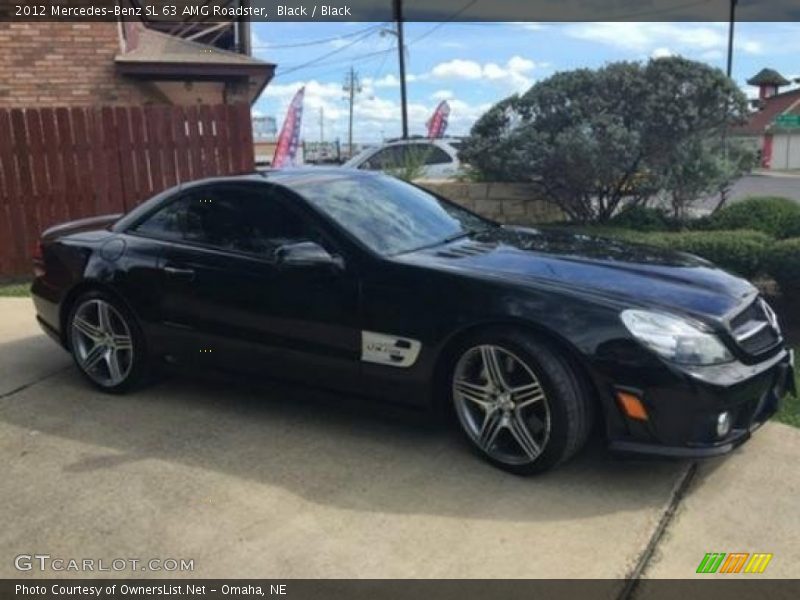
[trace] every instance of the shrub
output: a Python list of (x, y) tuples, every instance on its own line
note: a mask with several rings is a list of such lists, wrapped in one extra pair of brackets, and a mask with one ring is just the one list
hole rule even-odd
[(408, 145), (402, 155), (402, 162), (397, 166), (384, 169), (386, 173), (404, 181), (411, 182), (422, 178), (425, 172), (425, 167), (430, 150), (430, 146), (424, 144), (425, 148), (418, 148), (413, 145)]
[(779, 239), (794, 237), (800, 237), (800, 205), (788, 198), (772, 197), (752, 197), (724, 208), (708, 220), (703, 226), (716, 230), (749, 229), (765, 232)]
[(696, 255), (710, 261), (720, 267), (745, 277), (751, 278), (764, 271), (768, 254), (774, 242), (773, 238), (763, 232), (748, 230), (729, 231), (664, 233), (651, 233), (644, 237), (644, 243)]
[(766, 264), (767, 271), (776, 281), (784, 293), (793, 295), (800, 294), (800, 237), (780, 241), (773, 245), (767, 257)]
[(568, 227), (573, 232), (610, 238), (693, 254), (701, 257), (724, 269), (748, 278), (767, 272), (767, 261), (775, 240), (765, 233), (751, 230), (692, 232), (644, 232), (604, 226), (591, 226), (587, 227)]
[(661, 191), (666, 192), (677, 215), (682, 216), (689, 202), (726, 184), (747, 166), (747, 161), (739, 160), (740, 153), (732, 150), (727, 155), (721, 142), (726, 126), (746, 120), (748, 100), (735, 83), (720, 70), (703, 63), (676, 57), (665, 57), (644, 63), (628, 62), (610, 63), (596, 70), (582, 69), (560, 72), (538, 82), (522, 95), (516, 94), (500, 101), (478, 119), (460, 148), (460, 161), (471, 165), (490, 180), (513, 182), (542, 181), (544, 194), (574, 220), (582, 223), (607, 222), (627, 201), (645, 202)]
[(608, 224), (614, 227), (629, 228), (639, 232), (662, 231), (669, 231), (679, 228), (679, 223), (667, 215), (665, 211), (660, 209), (641, 206), (634, 206), (629, 208), (624, 209), (610, 220)]

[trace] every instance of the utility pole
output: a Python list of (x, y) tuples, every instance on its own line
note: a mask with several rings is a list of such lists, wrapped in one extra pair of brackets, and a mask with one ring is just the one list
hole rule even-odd
[(320, 133), (320, 143), (324, 143), (324, 107), (321, 106), (320, 109), (319, 117)]
[(396, 23), (398, 44), (399, 60), (399, 68), (401, 95), (402, 133), (402, 139), (408, 139), (408, 121), (407, 106), (406, 83), (405, 60), (405, 51), (403, 25), (402, 0), (393, 0), (394, 8), (394, 15)]
[(730, 0), (729, 28), (727, 62), (727, 68), (726, 72), (729, 79), (732, 75), (733, 58), (734, 44), (734, 36), (736, 12), (736, 7), (739, 0)]
[(348, 149), (349, 157), (353, 157), (353, 118), (355, 95), (362, 91), (358, 75), (352, 67), (351, 67), (344, 83), (343, 90), (348, 93), (349, 99), (349, 118), (348, 141)]
[[(727, 56), (726, 72), (728, 79), (732, 78), (733, 59), (734, 47), (734, 38), (737, 0), (729, 0), (730, 4), (729, 11), (729, 26)], [(722, 133), (723, 156), (727, 164), (729, 156), (729, 145), (728, 134), (729, 126), (728, 121), (729, 103), (726, 102), (726, 110), (724, 127)], [(720, 190), (720, 198), (714, 211), (715, 213), (722, 208), (728, 201), (729, 185), (723, 185)]]

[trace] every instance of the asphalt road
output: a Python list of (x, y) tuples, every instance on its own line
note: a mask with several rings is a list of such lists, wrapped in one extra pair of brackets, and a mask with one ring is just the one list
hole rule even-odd
[[(83, 573), (17, 572), (13, 562), (18, 554), (44, 553), (63, 558), (169, 558), (194, 560), (194, 572), (108, 572), (104, 576), (152, 576), (311, 578), (620, 578), (633, 573), (661, 577), (690, 578), (706, 552), (758, 551), (776, 553), (764, 577), (794, 577), (800, 574), (800, 540), (795, 499), (800, 491), (800, 431), (770, 424), (733, 456), (700, 465), (696, 473), (690, 462), (615, 460), (597, 440), (562, 469), (538, 478), (518, 478), (496, 470), (473, 457), (451, 430), (427, 426), (424, 419), (388, 414), (364, 403), (353, 403), (302, 388), (270, 384), (254, 387), (174, 377), (131, 395), (111, 396), (94, 391), (76, 372), (66, 354), (38, 331), (28, 299), (0, 299), (0, 530), (0, 577), (80, 577)], [(682, 482), (689, 485), (685, 496), (673, 495)]]
[[(787, 197), (800, 203), (800, 174), (753, 174), (739, 180), (730, 191), (730, 202), (735, 202), (753, 196), (770, 196)], [(706, 199), (698, 204), (698, 209), (712, 210), (718, 202), (718, 196)]]

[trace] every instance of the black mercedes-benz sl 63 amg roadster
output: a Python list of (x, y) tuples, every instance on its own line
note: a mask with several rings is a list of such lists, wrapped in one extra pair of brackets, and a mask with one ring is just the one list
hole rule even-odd
[(612, 450), (679, 457), (722, 455), (742, 442), (777, 409), (782, 396), (794, 390), (791, 353), (786, 349), (776, 315), (751, 284), (695, 256), (555, 230), (549, 231), (499, 225), (420, 188), (383, 175), (342, 169), (304, 168), (198, 181), (167, 190), (126, 214), (82, 220), (54, 227), (43, 234), (35, 259), (34, 299), (40, 325), (73, 355), (78, 368), (92, 384), (110, 392), (122, 392), (142, 382), (151, 368), (167, 363), (290, 379), (361, 396), (436, 410), (452, 416), (476, 451), (496, 466), (517, 473), (536, 473), (565, 461), (582, 447), (593, 425), (601, 426)]

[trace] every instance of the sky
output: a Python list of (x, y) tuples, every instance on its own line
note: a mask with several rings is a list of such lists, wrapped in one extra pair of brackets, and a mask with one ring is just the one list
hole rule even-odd
[[(617, 60), (647, 60), (653, 57), (679, 55), (725, 69), (727, 42), (727, 23), (614, 22), (604, 23), (410, 23), (405, 24), (407, 54), (409, 133), (425, 134), (425, 123), (441, 100), (447, 99), (451, 107), (449, 135), (466, 135), (476, 119), (496, 102), (516, 92), (523, 92), (536, 82), (561, 71), (584, 67), (595, 68)], [(303, 138), (307, 141), (320, 141), (320, 108), (324, 115), (324, 140), (347, 140), (348, 104), (343, 85), (351, 65), (356, 71), (362, 85), (354, 106), (354, 141), (365, 144), (400, 135), (400, 96), (397, 44), (393, 23), (252, 23), (254, 56), (276, 64), (276, 76), (254, 106), (254, 114), (274, 116), (280, 128), (290, 99), (301, 86), (306, 86)], [(776, 69), (789, 79), (800, 78), (800, 23), (737, 23), (733, 77), (750, 97), (758, 92), (745, 81), (765, 66)]]

